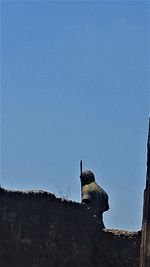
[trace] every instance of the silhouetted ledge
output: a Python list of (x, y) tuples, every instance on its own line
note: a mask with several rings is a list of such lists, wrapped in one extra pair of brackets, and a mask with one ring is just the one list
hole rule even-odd
[(72, 266), (83, 267), (93, 267), (97, 266), (102, 267), (121, 267), (125, 266), (132, 267), (137, 267), (139, 263), (140, 245), (140, 232), (129, 232), (124, 230), (110, 229), (100, 230), (88, 211), (82, 204), (55, 197), (55, 195), (41, 190), (21, 191), (10, 191), (0, 188), (0, 266), (5, 267), (68, 267)]

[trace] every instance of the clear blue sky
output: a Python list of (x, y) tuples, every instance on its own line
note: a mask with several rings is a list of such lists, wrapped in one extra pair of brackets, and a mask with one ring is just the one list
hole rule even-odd
[(1, 130), (2, 136), (1, 185), (6, 188), (23, 190), (28, 189), (41, 189), (49, 191), (59, 196), (65, 196), (75, 201), (80, 201), (79, 160), (83, 160), (84, 169), (90, 169), (94, 172), (97, 182), (108, 192), (110, 200), (110, 210), (104, 216), (106, 227), (133, 230), (139, 230), (141, 226), (143, 192), (145, 185), (146, 161), (146, 149), (149, 107), (149, 93), (148, 60), (149, 56), (148, 35), (148, 1), (84, 1), (80, 2), (70, 1), (1, 1), (1, 8), (2, 19), (1, 24), (2, 33), (1, 38), (2, 82), (1, 99), (2, 109)]

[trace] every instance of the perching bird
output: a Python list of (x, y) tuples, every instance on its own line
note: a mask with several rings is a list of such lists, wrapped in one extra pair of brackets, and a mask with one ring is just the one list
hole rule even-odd
[(95, 177), (92, 171), (88, 170), (86, 170), (82, 172), (80, 176), (81, 183), (81, 187), (82, 203), (84, 203), (88, 208), (94, 217), (101, 228), (105, 228), (103, 221), (103, 212), (107, 211), (109, 209), (108, 196), (106, 192), (95, 182)]

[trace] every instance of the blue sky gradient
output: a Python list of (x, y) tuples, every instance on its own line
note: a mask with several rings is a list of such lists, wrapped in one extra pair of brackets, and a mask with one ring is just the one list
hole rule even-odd
[(66, 196), (70, 199), (80, 202), (79, 162), (82, 158), (84, 169), (93, 169), (98, 183), (108, 192), (110, 199), (110, 210), (104, 216), (106, 227), (133, 230), (140, 230), (141, 224), (143, 191), (145, 186), (146, 160), (146, 149), (149, 107), (149, 7), (147, 1), (102, 1), (98, 2), (52, 1), (2, 1), (1, 6), (1, 24), (2, 32), (1, 36), (2, 86), (1, 94), (2, 114), (1, 118), (2, 136), (1, 185), (6, 188), (15, 189), (43, 189), (54, 193), (58, 196)]

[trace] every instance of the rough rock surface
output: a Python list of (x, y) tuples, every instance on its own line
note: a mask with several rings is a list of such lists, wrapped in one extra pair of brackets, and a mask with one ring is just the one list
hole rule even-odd
[(138, 267), (139, 262), (140, 242), (140, 232), (130, 232), (110, 229), (100, 230), (98, 226), (84, 206), (78, 203), (56, 198), (53, 194), (42, 191), (28, 191), (24, 192), (14, 191), (7, 191), (0, 188), (0, 267), (71, 267), (93, 267), (97, 266), (102, 267), (121, 267), (125, 266), (132, 267)]

